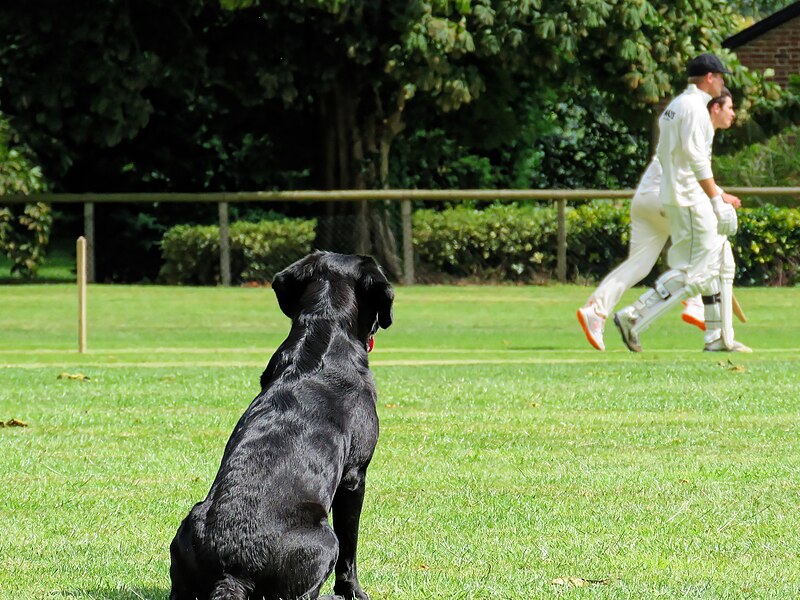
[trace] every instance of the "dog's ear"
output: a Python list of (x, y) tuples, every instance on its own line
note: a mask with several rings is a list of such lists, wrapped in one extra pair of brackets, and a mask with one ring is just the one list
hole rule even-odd
[(378, 295), (378, 317), (379, 325), (386, 330), (393, 322), (393, 308), (394, 294), (392, 286), (387, 281)]
[(292, 320), (296, 317), (300, 309), (300, 299), (307, 285), (314, 273), (314, 266), (318, 259), (317, 252), (292, 264), (275, 275), (271, 284), (283, 313)]
[(378, 323), (380, 327), (386, 329), (393, 323), (393, 310), (394, 292), (390, 283), (376, 262), (370, 257), (365, 257), (365, 271), (360, 283), (363, 290), (364, 295), (370, 306), (374, 307), (377, 313)]

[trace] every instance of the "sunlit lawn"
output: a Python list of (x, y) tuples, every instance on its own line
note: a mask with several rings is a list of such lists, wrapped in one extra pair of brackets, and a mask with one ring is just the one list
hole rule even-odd
[[(791, 317), (800, 300), (798, 289), (741, 289), (737, 293), (751, 321), (737, 327), (738, 336), (757, 351), (751, 356), (703, 354), (701, 334), (670, 314), (642, 337), (646, 352), (636, 356), (626, 351), (613, 328), (606, 332), (608, 352), (598, 353), (587, 345), (573, 314), (590, 290), (573, 287), (398, 287), (394, 327), (380, 334), (371, 360), (379, 390), (381, 437), (370, 472), (359, 551), (361, 582), (374, 599), (421, 598), (790, 598), (800, 596), (800, 430), (800, 325)], [(89, 353), (78, 355), (74, 285), (0, 286), (0, 420), (20, 419), (28, 426), (0, 428), (0, 598), (166, 598), (169, 589), (167, 548), (181, 518), (207, 491), (234, 422), (257, 392), (259, 373), (289, 328), (269, 289), (246, 289), (91, 286), (89, 297)]]

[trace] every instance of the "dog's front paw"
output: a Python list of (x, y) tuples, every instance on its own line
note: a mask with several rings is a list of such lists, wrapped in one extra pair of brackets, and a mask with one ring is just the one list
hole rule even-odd
[(370, 600), (366, 592), (361, 588), (360, 584), (356, 583), (354, 584), (342, 582), (337, 582), (334, 586), (334, 595), (343, 597), (346, 600)]

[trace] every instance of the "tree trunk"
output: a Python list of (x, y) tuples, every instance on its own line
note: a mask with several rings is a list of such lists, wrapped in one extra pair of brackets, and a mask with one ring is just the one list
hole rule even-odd
[[(376, 251), (384, 268), (395, 278), (399, 279), (403, 272), (403, 268), (397, 241), (392, 225), (398, 223), (399, 206), (386, 201), (380, 207), (376, 206), (373, 217)], [(402, 120), (402, 108), (398, 108), (390, 117), (384, 120), (381, 132), (379, 155), (379, 184), (382, 189), (387, 189), (389, 185), (389, 159), (392, 142), (405, 126)]]
[[(359, 97), (356, 86), (344, 77), (334, 84), (332, 92), (320, 101), (320, 114), (323, 131), (323, 183), (326, 189), (364, 189), (389, 188), (389, 158), (392, 142), (403, 128), (401, 104), (389, 118), (383, 119), (379, 100), (375, 102)], [(318, 238), (321, 247), (339, 251), (373, 255), (392, 277), (397, 278), (403, 273), (396, 238), (391, 225), (398, 220), (392, 217), (397, 207), (389, 203), (361, 201), (352, 203), (329, 203), (326, 209), (326, 224), (319, 227)]]
[[(322, 169), (322, 183), (323, 189), (330, 190), (336, 188), (337, 170), (338, 165), (337, 156), (337, 129), (335, 125), (335, 107), (332, 107), (329, 98), (323, 96), (320, 101), (320, 121), (322, 125), (323, 149), (321, 160)], [(324, 219), (319, 220), (317, 224), (317, 248), (330, 249), (334, 248), (334, 225), (336, 214), (336, 203), (326, 202), (323, 207)]]

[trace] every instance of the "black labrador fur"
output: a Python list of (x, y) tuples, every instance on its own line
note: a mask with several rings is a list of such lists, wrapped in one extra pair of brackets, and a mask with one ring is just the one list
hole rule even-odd
[[(356, 556), (359, 522), (365, 490), (365, 475), (379, 437), (375, 387), (368, 363), (367, 351), (378, 327), (387, 328), (392, 323), (393, 289), (377, 264), (371, 257), (315, 252), (278, 273), (272, 284), (282, 311), (293, 321), (289, 335), (272, 357), (261, 377), (261, 391), (243, 414), (228, 441), (216, 477), (205, 500), (195, 505), (181, 524), (170, 548), (172, 589), (169, 600), (315, 599), (330, 573), (335, 569), (334, 593), (345, 598), (369, 599), (357, 580)], [(328, 524), (332, 512), (333, 528)]]

